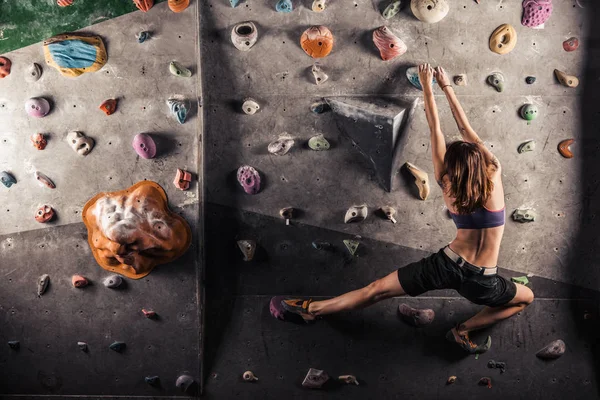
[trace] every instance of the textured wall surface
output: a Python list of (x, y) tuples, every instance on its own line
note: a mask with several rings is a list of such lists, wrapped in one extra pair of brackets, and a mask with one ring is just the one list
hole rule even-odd
[[(139, 11), (83, 29), (104, 38), (109, 60), (100, 71), (73, 79), (65, 77), (45, 65), (41, 42), (3, 55), (12, 60), (12, 74), (0, 81), (0, 170), (9, 170), (19, 182), (10, 188), (0, 187), (0, 318), (2, 322), (0, 330), (0, 396), (17, 394), (158, 396), (181, 394), (174, 384), (178, 375), (186, 371), (198, 381), (201, 355), (199, 297), (201, 234), (201, 157), (200, 136), (201, 116), (197, 112), (199, 77), (196, 2), (181, 14), (172, 13), (164, 2), (156, 5), (146, 14)], [(96, 263), (87, 244), (87, 232), (81, 220), (81, 211), (85, 203), (99, 192), (122, 190), (143, 179), (156, 181), (166, 190), (172, 210), (188, 220), (194, 233), (192, 246), (185, 256), (170, 264), (159, 266), (142, 280), (126, 280), (125, 288), (114, 290), (104, 288), (101, 280), (109, 274)], [(142, 131), (152, 135), (159, 146), (156, 158), (149, 160), (138, 157), (131, 145), (133, 137)], [(80, 130), (97, 142), (91, 153), (84, 157), (77, 155), (64, 139), (69, 130)], [(193, 106), (185, 124), (181, 125), (170, 115), (166, 100), (176, 94), (184, 96)], [(44, 119), (33, 119), (25, 113), (24, 102), (35, 95), (51, 99), (52, 111)], [(188, 169), (195, 177), (190, 189), (183, 193), (173, 185), (176, 168)], [(57, 219), (45, 226), (33, 220), (39, 204), (50, 204), (57, 212)], [(44, 67), (42, 78), (34, 83), (25, 83), (25, 68), (35, 61)], [(169, 74), (169, 63), (176, 60), (194, 71), (192, 78), (180, 78)], [(48, 145), (44, 151), (35, 150), (28, 137), (37, 131), (48, 135)], [(40, 299), (36, 295), (36, 279), (45, 272), (50, 275), (50, 288)], [(32, 174), (37, 168), (57, 183), (54, 190), (39, 186)], [(107, 98), (118, 98), (117, 112), (107, 117), (98, 107)], [(74, 289), (70, 277), (77, 273), (86, 276), (93, 284), (83, 289)], [(124, 341), (128, 348), (121, 355), (107, 348), (114, 341)], [(156, 389), (144, 383), (144, 376), (160, 376), (161, 387)], [(152, 38), (139, 45), (134, 35), (141, 30), (151, 31)], [(155, 321), (146, 319), (141, 312), (141, 308), (153, 308), (160, 317)], [(16, 353), (5, 344), (9, 340), (19, 340), (22, 348)], [(77, 347), (77, 341), (88, 342), (89, 353), (83, 353)]]

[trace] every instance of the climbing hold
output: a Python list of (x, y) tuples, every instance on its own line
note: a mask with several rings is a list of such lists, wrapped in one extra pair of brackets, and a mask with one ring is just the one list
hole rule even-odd
[(536, 77), (532, 76), (527, 76), (525, 80), (527, 84), (528, 84), (532, 85), (531, 84), (535, 83), (536, 79)]
[(520, 110), (520, 114), (522, 118), (528, 121), (529, 126), (530, 122), (538, 117), (538, 109), (536, 105), (530, 104), (526, 104), (522, 106)]
[(332, 247), (331, 243), (325, 241), (317, 240), (316, 240), (311, 243), (312, 247), (318, 250), (327, 250), (331, 248)]
[(25, 74), (25, 80), (30, 83), (38, 81), (41, 77), (42, 73), (42, 69), (40, 65), (36, 63), (32, 63), (25, 71), (24, 76)]
[(254, 195), (260, 192), (261, 184), (261, 180), (259, 172), (251, 166), (246, 165), (239, 167), (237, 173), (237, 178), (238, 182), (242, 187), (247, 194)]
[(426, 200), (429, 194), (430, 190), (428, 175), (425, 171), (420, 170), (419, 168), (412, 164), (406, 161), (405, 166), (415, 179), (415, 183), (419, 191), (419, 195), (422, 200)]
[(49, 276), (48, 274), (44, 274), (38, 278), (37, 285), (37, 293), (38, 297), (44, 294), (47, 289), (49, 282)]
[(535, 27), (544, 24), (550, 17), (552, 13), (553, 9), (552, 0), (523, 0), (522, 4), (523, 10), (522, 20), (521, 22), (523, 26), (531, 27)]
[(488, 368), (496, 369), (500, 369), (500, 373), (504, 373), (506, 369), (506, 363), (504, 362), (500, 362), (492, 360), (489, 360), (487, 366), (488, 364)]
[(389, 4), (387, 6), (382, 13), (382, 14), (385, 19), (390, 19), (399, 13), (400, 10), (402, 6), (402, 1), (400, 0), (391, 0)]
[(1, 172), (0, 173), (0, 181), (5, 187), (10, 188), (12, 185), (17, 183), (17, 182), (13, 175), (7, 172), (8, 171), (3, 171)]
[(343, 242), (347, 249), (351, 255), (351, 256), (355, 256), (356, 253), (358, 249), (360, 243), (358, 239), (360, 239), (360, 235), (354, 238), (356, 239), (349, 240), (347, 239), (343, 240)]
[(338, 376), (338, 380), (339, 380), (344, 383), (348, 384), (352, 384), (359, 385), (359, 383), (356, 377), (352, 375), (340, 375), (342, 376)]
[(288, 151), (292, 148), (294, 144), (294, 140), (292, 138), (287, 132), (283, 132), (283, 133), (279, 135), (278, 139), (272, 142), (268, 146), (268, 152), (275, 155), (282, 156), (288, 153)]
[(321, 114), (326, 112), (331, 111), (331, 108), (327, 102), (323, 101), (319, 101), (311, 104), (310, 107), (311, 112), (315, 113), (316, 114)]
[(487, 386), (488, 388), (492, 388), (492, 383), (491, 378), (487, 377), (483, 377), (479, 380), (478, 384), (482, 386)]
[(490, 50), (498, 54), (503, 55), (508, 53), (514, 49), (516, 45), (517, 39), (517, 34), (514, 28), (509, 24), (503, 24), (498, 27), (492, 34), (489, 41), (489, 46)]
[(135, 136), (133, 141), (132, 146), (138, 155), (143, 158), (147, 159), (151, 159), (155, 157), (157, 152), (156, 145), (154, 141), (150, 135), (146, 133), (140, 133)]
[(556, 77), (561, 84), (567, 87), (574, 88), (578, 86), (579, 85), (579, 81), (577, 77), (569, 75), (557, 69), (554, 70)]
[(186, 101), (182, 99), (178, 98), (172, 98), (167, 100), (167, 104), (169, 107), (171, 113), (175, 118), (179, 124), (183, 124), (187, 118), (188, 110), (188, 105)]
[(251, 382), (258, 381), (258, 378), (254, 375), (252, 371), (245, 371), (242, 376), (243, 380), (247, 382)]
[(44, 150), (47, 145), (47, 141), (45, 137), (42, 133), (36, 133), (38, 134), (33, 134), (30, 138), (31, 141), (34, 147), (39, 150)]
[(570, 148), (570, 145), (574, 143), (576, 141), (573, 139), (565, 139), (558, 144), (558, 150), (561, 155), (566, 158), (572, 158), (573, 154)]
[(135, 37), (140, 44), (144, 42), (148, 39), (150, 38), (150, 33), (147, 31), (141, 31), (137, 33), (136, 33)]
[(465, 74), (459, 74), (454, 77), (454, 83), (458, 86), (466, 86), (467, 84), (467, 75)]
[(579, 46), (579, 39), (575, 37), (571, 37), (563, 42), (563, 49), (568, 52), (571, 52), (577, 50)]
[(313, 389), (318, 389), (329, 380), (329, 376), (325, 371), (316, 369), (310, 368), (307, 374), (302, 383), (302, 386)]
[(185, 10), (189, 5), (189, 0), (168, 0), (168, 6), (171, 10), (172, 11), (176, 13), (179, 13)]
[(177, 169), (176, 175), (173, 182), (176, 187), (181, 190), (185, 190), (189, 189), (192, 178), (190, 173), (187, 171), (181, 169)]
[(38, 209), (35, 215), (35, 219), (37, 222), (44, 223), (48, 222), (52, 220), (55, 214), (53, 208), (47, 205), (44, 205), (39, 208)]
[(242, 253), (244, 262), (245, 261), (252, 261), (254, 257), (256, 249), (256, 242), (253, 240), (238, 240), (237, 243), (238, 247)]
[(148, 385), (156, 387), (159, 386), (159, 377), (157, 376), (146, 376), (144, 379), (145, 381)]
[(77, 344), (78, 348), (82, 351), (86, 353), (88, 352), (88, 344), (86, 342), (78, 341)]
[(41, 97), (37, 98), (31, 98), (25, 102), (25, 109), (29, 116), (35, 117), (37, 118), (41, 118), (45, 116), (49, 113), (50, 109), (50, 103), (44, 98)]
[(9, 75), (11, 71), (11, 67), (12, 63), (11, 60), (5, 57), (0, 57), (0, 78), (4, 78)]
[(124, 351), (126, 347), (126, 344), (123, 342), (116, 341), (109, 345), (109, 349), (113, 350), (114, 351), (120, 353)]
[(175, 384), (177, 388), (178, 388), (184, 392), (186, 392), (191, 386), (194, 382), (194, 379), (189, 375), (185, 375), (185, 374), (178, 377)]
[(84, 276), (76, 274), (72, 276), (72, 285), (76, 288), (82, 288), (88, 285), (89, 283), (89, 281)]
[(300, 45), (307, 55), (314, 58), (321, 58), (327, 56), (333, 48), (334, 40), (332, 33), (326, 26), (312, 26), (305, 30), (301, 36), (300, 41)]
[(104, 111), (106, 115), (109, 115), (113, 114), (116, 110), (117, 103), (117, 99), (108, 99), (103, 102), (99, 107), (100, 110)]
[(566, 345), (563, 341), (559, 339), (552, 342), (537, 352), (536, 356), (543, 359), (556, 359), (563, 355), (566, 349)]
[(395, 218), (396, 212), (395, 208), (394, 208), (390, 206), (383, 206), (382, 208), (381, 206), (381, 211), (385, 217), (393, 223), (395, 224), (397, 222)]
[(235, 8), (240, 2), (240, 0), (230, 0), (230, 4), (232, 8)]
[(311, 69), (311, 71), (315, 79), (315, 83), (318, 85), (323, 84), (324, 82), (328, 80), (328, 75), (325, 73), (323, 71), (317, 64), (314, 64)]
[(517, 209), (513, 212), (512, 217), (514, 221), (523, 222), (534, 222), (537, 216), (536, 212), (532, 209), (523, 208), (521, 209)]
[(258, 31), (256, 26), (253, 22), (247, 21), (235, 25), (231, 32), (231, 40), (233, 44), (238, 50), (243, 51), (247, 51), (256, 43), (258, 36)]
[(82, 34), (61, 34), (43, 41), (43, 49), (46, 63), (60, 72), (63, 76), (72, 77), (77, 77), (84, 73), (94, 72), (102, 68), (105, 64), (108, 58), (102, 37), (97, 36), (93, 36)]
[(118, 288), (123, 282), (123, 280), (121, 276), (114, 274), (104, 278), (103, 283), (104, 286), (111, 289)]
[(156, 313), (156, 312), (150, 309), (143, 309), (141, 310), (145, 317), (149, 319), (155, 319), (157, 314)]
[(183, 66), (179, 63), (175, 61), (171, 61), (169, 65), (169, 70), (171, 74), (176, 76), (183, 77), (190, 77), (192, 76), (192, 72), (188, 69)]
[(448, 377), (446, 384), (448, 385), (452, 384), (456, 382), (457, 378), (456, 376), (452, 376)]
[(64, 7), (69, 6), (73, 4), (73, 0), (57, 0), (57, 5), (61, 7)]
[(431, 309), (416, 309), (411, 307), (403, 303), (398, 306), (398, 313), (402, 319), (410, 325), (418, 327), (427, 325), (433, 322), (435, 316), (435, 312)]
[(330, 143), (324, 138), (323, 134), (319, 134), (314, 136), (309, 139), (308, 144), (309, 148), (316, 151), (325, 151), (330, 149)]
[(8, 341), (8, 345), (11, 349), (15, 350), (19, 350), (20, 346), (20, 342), (18, 341)]
[(535, 148), (535, 141), (533, 140), (529, 140), (519, 145), (518, 149), (518, 153), (523, 154), (521, 153), (533, 151)]
[(435, 23), (440, 21), (448, 14), (449, 10), (449, 6), (447, 0), (411, 0), (411, 9), (413, 13), (416, 18), (423, 22), (430, 23)]
[(368, 212), (368, 208), (366, 204), (360, 205), (354, 205), (349, 208), (345, 214), (344, 221), (345, 223), (360, 222), (367, 218)]
[(407, 47), (405, 43), (391, 32), (391, 30), (385, 26), (381, 26), (373, 31), (373, 41), (376, 47), (379, 49), (382, 60), (387, 61), (402, 55), (407, 52)]
[(279, 0), (276, 4), (275, 8), (277, 12), (290, 13), (293, 9), (293, 5), (292, 0)]
[[(406, 71), (406, 76), (409, 82), (415, 87), (420, 90), (423, 90), (422, 86), (419, 79), (418, 72), (418, 67), (414, 66), (413, 67), (409, 67)], [(435, 78), (433, 78), (432, 83), (433, 84), (437, 83), (437, 82)]]
[(34, 175), (36, 179), (40, 184), (41, 185), (51, 189), (55, 189), (57, 187), (56, 186), (53, 181), (44, 174), (38, 171), (36, 171)]
[(317, 12), (323, 12), (326, 7), (326, 0), (314, 0), (312, 4), (312, 11)]
[(290, 221), (294, 216), (295, 209), (292, 207), (283, 207), (279, 212), (280, 216), (284, 219), (286, 220), (286, 225), (289, 225)]
[(66, 140), (75, 152), (82, 156), (89, 154), (92, 150), (94, 146), (94, 140), (81, 132), (76, 131), (72, 131), (67, 134)]
[(511, 277), (511, 281), (523, 285), (527, 285), (529, 282), (529, 280), (527, 276), (522, 276), (518, 277)]
[(493, 73), (487, 77), (487, 83), (491, 86), (495, 88), (498, 92), (502, 92), (504, 89), (504, 82), (505, 80), (503, 74), (499, 72), (495, 72)]
[(245, 114), (249, 115), (253, 115), (260, 110), (260, 105), (252, 98), (246, 98), (243, 103), (242, 105), (242, 109)]
[(144, 12), (147, 12), (154, 4), (154, 0), (133, 0), (134, 3), (138, 9)]

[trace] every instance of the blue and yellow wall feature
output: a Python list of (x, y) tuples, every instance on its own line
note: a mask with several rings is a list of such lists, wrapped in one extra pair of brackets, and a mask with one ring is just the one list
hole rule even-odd
[(98, 36), (94, 36), (75, 34), (61, 34), (46, 40), (43, 43), (44, 56), (47, 64), (56, 69), (63, 75), (69, 77), (76, 77), (84, 73), (97, 71), (103, 67), (108, 59), (103, 40)]

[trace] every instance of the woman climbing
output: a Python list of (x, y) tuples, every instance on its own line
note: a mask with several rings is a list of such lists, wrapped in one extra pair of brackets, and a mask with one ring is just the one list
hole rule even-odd
[[(323, 301), (315, 301), (311, 299), (274, 297), (270, 303), (275, 315), (287, 312), (300, 315), (306, 322), (320, 316), (365, 307), (385, 299), (404, 295), (417, 296), (433, 289), (454, 289), (473, 303), (486, 306), (474, 316), (451, 329), (445, 338), (471, 353), (481, 353), (487, 351), (490, 345), (490, 338), (484, 345), (476, 345), (469, 338), (469, 332), (480, 329), (507, 318), (521, 311), (534, 300), (533, 292), (525, 286), (516, 284), (498, 275), (496, 267), (505, 224), (505, 207), (500, 162), (486, 147), (472, 128), (442, 67), (434, 69), (428, 64), (419, 65), (419, 78), (423, 88), (426, 116), (430, 130), (432, 154), (435, 178), (443, 193), (444, 200), (457, 227), (456, 237), (450, 244), (431, 256), (401, 268), (363, 288)], [(440, 124), (432, 84), (434, 75), (447, 99), (463, 140), (451, 143), (447, 148)]]

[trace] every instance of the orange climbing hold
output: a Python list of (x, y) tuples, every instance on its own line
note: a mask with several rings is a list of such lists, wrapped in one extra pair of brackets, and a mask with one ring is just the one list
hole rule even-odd
[(61, 7), (64, 7), (69, 6), (73, 4), (73, 0), (57, 0), (57, 5)]
[(108, 99), (103, 102), (99, 107), (102, 111), (104, 111), (106, 115), (110, 115), (114, 113), (116, 109), (117, 101), (116, 99)]
[(189, 5), (189, 0), (168, 0), (168, 5), (171, 10), (176, 13), (178, 13), (184, 11)]
[(11, 71), (11, 67), (12, 63), (8, 58), (4, 57), (0, 57), (0, 78), (4, 78), (9, 75)]
[(334, 40), (332, 33), (326, 26), (313, 26), (304, 31), (301, 37), (300, 42), (302, 48), (306, 53), (308, 55), (314, 58), (322, 58), (328, 55), (333, 48)]
[(138, 9), (144, 12), (147, 12), (154, 4), (154, 0), (133, 0), (134, 3)]
[(561, 155), (566, 158), (572, 158), (573, 154), (570, 148), (570, 145), (574, 143), (576, 141), (573, 139), (568, 139), (561, 141), (558, 145), (558, 150)]

